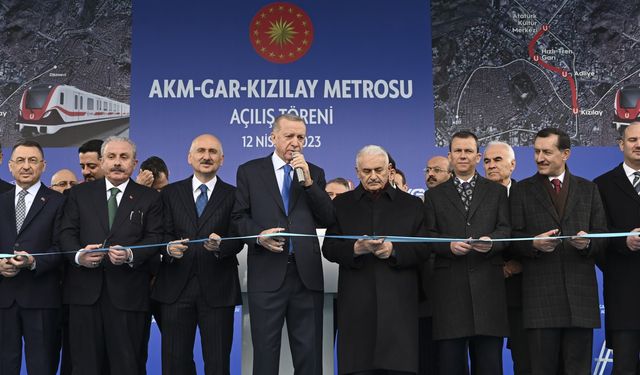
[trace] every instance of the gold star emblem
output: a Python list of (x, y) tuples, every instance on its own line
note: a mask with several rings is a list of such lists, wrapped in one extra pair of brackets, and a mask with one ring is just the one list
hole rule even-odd
[(277, 22), (271, 22), (271, 26), (267, 32), (270, 38), (270, 44), (275, 43), (281, 47), (286, 43), (293, 44), (293, 39), (298, 32), (295, 31), (292, 22), (283, 20), (281, 17)]

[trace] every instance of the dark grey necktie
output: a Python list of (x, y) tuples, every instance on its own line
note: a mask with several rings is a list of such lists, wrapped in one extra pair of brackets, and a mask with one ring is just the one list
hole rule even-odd
[(639, 195), (640, 193), (640, 171), (637, 171), (633, 173), (634, 177), (632, 184), (635, 190)]
[(23, 223), (26, 216), (26, 205), (25, 198), (28, 193), (26, 190), (21, 190), (18, 194), (18, 200), (15, 207), (16, 215), (16, 226), (17, 232), (20, 232)]

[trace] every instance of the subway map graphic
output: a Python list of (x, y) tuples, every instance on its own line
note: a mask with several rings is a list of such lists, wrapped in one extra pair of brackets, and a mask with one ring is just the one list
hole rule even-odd
[(433, 56), (433, 75), (436, 146), (447, 146), (449, 135), (459, 129), (474, 130), (483, 144), (493, 140), (501, 140), (516, 146), (530, 146), (536, 131), (546, 127), (558, 127), (568, 132), (575, 146), (609, 146), (614, 144), (622, 127), (640, 116), (640, 2), (624, 0), (593, 1), (583, 0), (432, 0), (431, 5)]

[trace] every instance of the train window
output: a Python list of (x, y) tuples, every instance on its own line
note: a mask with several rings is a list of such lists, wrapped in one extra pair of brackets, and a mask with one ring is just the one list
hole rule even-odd
[(94, 99), (90, 98), (88, 98), (87, 101), (87, 109), (90, 110), (94, 110)]
[(64, 93), (61, 92), (59, 97), (59, 101), (61, 105), (64, 105)]
[(79, 108), (82, 109), (83, 109), (83, 105), (84, 97), (80, 96), (79, 99)]
[(44, 106), (50, 90), (50, 87), (46, 86), (35, 86), (30, 88), (27, 92), (25, 103), (26, 108), (31, 109), (38, 109)]
[(78, 96), (76, 95), (74, 95), (74, 109), (78, 109)]

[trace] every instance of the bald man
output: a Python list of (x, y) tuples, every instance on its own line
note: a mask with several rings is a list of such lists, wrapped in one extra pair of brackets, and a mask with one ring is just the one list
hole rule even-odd
[(60, 193), (62, 193), (66, 190), (77, 184), (77, 178), (75, 174), (71, 170), (67, 169), (61, 169), (55, 173), (51, 178), (51, 189), (52, 189)]
[(425, 182), (428, 188), (431, 189), (440, 184), (448, 180), (451, 176), (450, 162), (447, 157), (441, 156), (435, 156), (428, 160), (427, 165), (424, 171), (425, 173)]
[[(217, 177), (217, 172), (224, 162), (224, 155), (221, 140), (210, 134), (203, 134), (194, 139), (188, 153), (188, 162), (193, 170), (193, 175), (187, 179), (170, 184), (162, 190), (164, 213), (164, 240), (171, 243), (164, 251), (162, 262), (152, 293), (152, 298), (161, 304), (160, 308), (162, 335), (162, 373), (166, 375), (173, 374), (196, 374), (193, 352), (196, 328), (199, 327), (206, 374), (230, 374), (230, 355), (233, 336), (234, 306), (242, 303), (240, 292), (236, 255), (243, 247), (240, 241), (225, 240), (221, 242), (219, 238), (233, 236), (230, 232), (230, 223), (235, 194), (235, 188)], [(185, 243), (183, 239), (196, 239), (209, 238), (205, 243)]]

